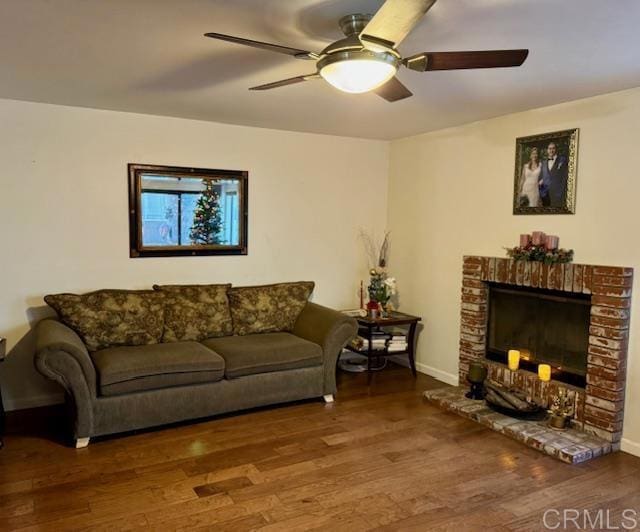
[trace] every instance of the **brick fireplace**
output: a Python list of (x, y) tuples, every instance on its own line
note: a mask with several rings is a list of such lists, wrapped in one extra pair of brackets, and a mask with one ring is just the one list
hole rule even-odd
[[(633, 275), (633, 268), (575, 264), (557, 264), (551, 265), (500, 258), (473, 256), (465, 256), (463, 262), (459, 371), (460, 385), (465, 384), (470, 361), (483, 361), (489, 369), (489, 377), (523, 390), (532, 397), (545, 401), (560, 388), (565, 388), (574, 402), (573, 427), (611, 442), (613, 449), (618, 448), (622, 433), (630, 309)], [(586, 385), (582, 387), (552, 380), (548, 383), (541, 382), (535, 373), (521, 369), (512, 374), (504, 364), (487, 359), (487, 324), (489, 308), (489, 283), (588, 295), (591, 299), (588, 329), (588, 346), (586, 356)]]

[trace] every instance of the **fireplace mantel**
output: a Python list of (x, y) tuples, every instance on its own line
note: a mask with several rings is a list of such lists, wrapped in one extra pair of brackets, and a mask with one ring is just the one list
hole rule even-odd
[[(463, 267), (459, 361), (460, 384), (465, 383), (470, 361), (482, 361), (488, 364), (490, 377), (503, 382), (510, 382), (535, 397), (546, 399), (560, 388), (565, 388), (574, 397), (575, 405), (574, 426), (600, 437), (618, 447), (622, 434), (630, 310), (633, 275), (633, 268), (579, 264), (558, 264), (548, 265), (537, 262), (516, 261), (512, 259), (476, 256), (464, 256)], [(486, 328), (488, 315), (488, 283), (498, 283), (591, 295), (586, 385), (584, 389), (573, 387), (560, 382), (541, 383), (535, 374), (520, 370), (513, 376), (503, 364), (488, 362), (485, 358), (487, 334)]]

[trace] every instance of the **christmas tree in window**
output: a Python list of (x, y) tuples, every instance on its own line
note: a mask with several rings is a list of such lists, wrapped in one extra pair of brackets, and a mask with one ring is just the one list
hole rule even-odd
[(222, 230), (222, 215), (220, 205), (220, 196), (213, 186), (212, 180), (206, 179), (202, 181), (206, 188), (197, 201), (194, 211), (194, 220), (190, 232), (190, 238), (193, 244), (200, 245), (206, 245), (219, 244), (221, 240), (220, 234)]

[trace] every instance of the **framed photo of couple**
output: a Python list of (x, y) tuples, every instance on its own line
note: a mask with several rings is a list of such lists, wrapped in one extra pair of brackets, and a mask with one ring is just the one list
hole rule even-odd
[(516, 138), (516, 154), (514, 180), (514, 195), (513, 214), (575, 214), (578, 143), (578, 129), (567, 130), (525, 137)]

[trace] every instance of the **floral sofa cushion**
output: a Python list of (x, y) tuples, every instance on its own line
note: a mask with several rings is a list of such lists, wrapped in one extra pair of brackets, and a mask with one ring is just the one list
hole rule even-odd
[(154, 289), (165, 294), (165, 313), (164, 332), (162, 338), (162, 342), (193, 341), (200, 341), (204, 339), (232, 335), (233, 331), (231, 314), (227, 294), (230, 284), (219, 284), (215, 285), (153, 285)]
[(273, 332), (292, 331), (296, 321), (304, 308), (314, 288), (314, 282), (294, 282), (260, 286), (234, 287), (229, 289), (228, 294), (233, 322), (234, 334), (242, 335)]
[(44, 298), (46, 303), (56, 311), (61, 321), (76, 332), (86, 345), (89, 352), (113, 346), (154, 344), (161, 341), (164, 323), (164, 293), (150, 290), (99, 290), (85, 294), (60, 294), (48, 295)]

